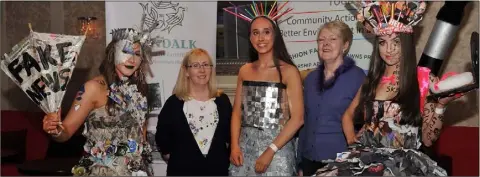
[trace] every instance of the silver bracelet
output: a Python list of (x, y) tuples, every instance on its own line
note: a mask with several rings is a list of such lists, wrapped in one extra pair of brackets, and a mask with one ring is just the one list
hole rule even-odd
[(278, 150), (278, 147), (273, 143), (268, 146), (275, 152), (279, 151)]
[(446, 108), (435, 108), (435, 112), (437, 115), (441, 115), (444, 114)]

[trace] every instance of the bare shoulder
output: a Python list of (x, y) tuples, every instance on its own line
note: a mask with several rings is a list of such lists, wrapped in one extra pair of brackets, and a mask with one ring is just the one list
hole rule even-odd
[(291, 76), (300, 76), (300, 73), (298, 69), (295, 65), (291, 65), (284, 62), (281, 63), (281, 67), (282, 73), (283, 71), (286, 75)]
[(291, 65), (286, 63), (282, 61), (281, 63), (280, 61), (282, 76), (284, 76), (282, 80), (283, 80), (284, 83), (289, 84), (289, 83), (294, 84), (300, 83), (301, 86), (301, 78), (300, 73), (298, 69), (295, 65)]
[(246, 63), (240, 67), (239, 72), (246, 71), (246, 70), (250, 70), (252, 66), (252, 63)]
[(250, 72), (252, 67), (252, 63), (248, 63), (244, 64), (244, 65), (240, 67), (238, 74), (238, 77), (240, 77), (244, 75), (244, 73)]
[(98, 94), (104, 93), (107, 91), (108, 87), (104, 78), (102, 77), (104, 76), (98, 76), (88, 81), (84, 84), (85, 91), (88, 91), (94, 93), (100, 93)]

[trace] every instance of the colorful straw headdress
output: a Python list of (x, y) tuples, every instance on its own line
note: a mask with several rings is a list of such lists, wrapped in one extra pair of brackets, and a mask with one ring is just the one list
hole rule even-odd
[(413, 33), (413, 28), (418, 22), (422, 20), (427, 4), (423, 1), (366, 1), (362, 0), (361, 2), (354, 2), (359, 11), (357, 15), (357, 20), (363, 23), (365, 28), (369, 31), (374, 33), (377, 35), (383, 35), (395, 33)]
[(269, 8), (267, 3), (265, 0), (265, 3), (252, 1), (252, 5), (251, 3), (250, 6), (243, 8), (238, 7), (231, 3), (234, 7), (234, 12), (233, 12), (227, 8), (223, 8), (223, 10), (229, 13), (234, 15), (239, 18), (246, 21), (250, 22), (254, 19), (258, 17), (266, 17), (270, 19), (275, 22), (276, 20), (285, 15), (293, 10), (292, 8), (287, 8), (282, 13), (282, 10), (286, 5), (289, 2), (287, 1), (279, 7), (277, 9), (277, 1), (276, 1), (272, 4), (271, 4)]

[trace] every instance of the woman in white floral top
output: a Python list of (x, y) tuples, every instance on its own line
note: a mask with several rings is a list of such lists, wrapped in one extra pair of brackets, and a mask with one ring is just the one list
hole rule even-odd
[(55, 141), (65, 142), (84, 124), (83, 134), (86, 138), (84, 149), (87, 155), (81, 158), (78, 165), (72, 167), (72, 174), (78, 176), (88, 175), (93, 176), (153, 176), (152, 170), (149, 166), (151, 159), (151, 149), (146, 141), (146, 123), (147, 107), (146, 92), (147, 86), (144, 72), (148, 66), (150, 41), (148, 32), (139, 32), (133, 29), (122, 28), (114, 30), (112, 40), (107, 46), (105, 59), (100, 67), (101, 75), (86, 82), (78, 92), (70, 110), (64, 120), (57, 114), (50, 114), (45, 116), (43, 122), (43, 130), (51, 135)]
[(188, 52), (184, 58), (179, 73), (173, 95), (167, 100), (158, 117), (156, 140), (159, 150), (168, 163), (167, 172), (167, 176), (228, 176), (229, 159), (230, 125), (230, 120), (232, 108), (229, 98), (224, 94), (217, 91), (215, 73), (210, 55), (203, 49), (197, 48)]

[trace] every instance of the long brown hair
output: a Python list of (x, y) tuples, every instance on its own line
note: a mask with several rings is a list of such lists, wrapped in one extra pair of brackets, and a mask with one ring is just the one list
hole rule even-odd
[[(101, 64), (99, 70), (104, 77), (108, 87), (114, 83), (119, 83), (120, 79), (117, 74), (116, 70), (115, 59), (115, 44), (119, 41), (113, 40), (107, 45), (105, 58)], [(139, 91), (142, 95), (146, 97), (148, 90), (148, 86), (146, 82), (145, 71), (148, 63), (145, 58), (145, 51), (143, 45), (141, 49), (142, 57), (140, 66), (137, 70), (133, 75), (129, 77), (129, 82), (136, 85)], [(109, 114), (112, 115), (111, 109), (114, 102), (110, 99), (108, 99), (106, 107)]]
[[(415, 54), (415, 46), (413, 40), (413, 34), (398, 33), (401, 45), (401, 53), (399, 77), (399, 88), (398, 93), (392, 100), (400, 105), (400, 110), (402, 115), (400, 123), (402, 125), (406, 124), (416, 126), (420, 126), (422, 122), (419, 107), (420, 101), (420, 95), (419, 86), (417, 78), (417, 62)], [(361, 88), (360, 100), (355, 112), (355, 127), (358, 128), (372, 121), (373, 111), (373, 102), (376, 96), (376, 89), (386, 69), (386, 65), (380, 56), (379, 51), (379, 37), (377, 36), (375, 40), (374, 47), (371, 60), (370, 61), (367, 77)]]
[[(254, 21), (260, 18), (263, 18), (268, 20), (272, 26), (273, 30), (274, 39), (273, 44), (273, 61), (276, 68), (279, 74), (280, 79), (280, 83), (283, 83), (282, 78), (282, 73), (281, 73), (279, 60), (296, 67), (296, 66), (292, 60), (290, 55), (287, 50), (285, 43), (281, 34), (281, 33), (280, 29), (276, 23), (269, 18), (263, 16), (259, 16), (251, 21), (249, 24), (249, 28), (248, 35), (249, 37), (251, 35), (252, 25)], [(250, 49), (249, 52), (250, 62), (254, 62), (258, 60), (259, 58), (258, 52), (256, 50), (253, 46), (253, 45), (250, 40), (249, 45)]]

